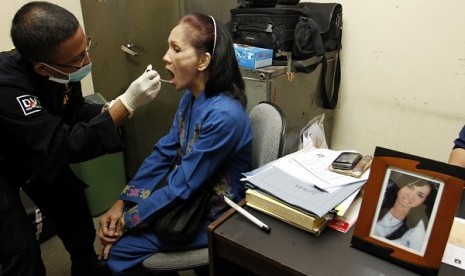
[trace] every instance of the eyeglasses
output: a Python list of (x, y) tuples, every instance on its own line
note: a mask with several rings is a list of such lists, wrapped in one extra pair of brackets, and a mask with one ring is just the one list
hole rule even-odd
[(92, 40), (93, 39), (89, 36), (86, 37), (87, 41), (87, 44), (85, 50), (80, 56), (82, 59), (79, 66), (67, 65), (60, 64), (54, 63), (51, 64), (56, 65), (63, 67), (77, 69), (81, 69), (83, 66), (85, 61), (89, 54), (88, 52), (91, 45)]

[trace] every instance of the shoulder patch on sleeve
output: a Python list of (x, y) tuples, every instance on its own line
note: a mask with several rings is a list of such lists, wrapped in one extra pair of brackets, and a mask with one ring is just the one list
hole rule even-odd
[(30, 95), (23, 95), (16, 98), (19, 104), (22, 109), (25, 116), (41, 111), (43, 109), (38, 98), (36, 96)]

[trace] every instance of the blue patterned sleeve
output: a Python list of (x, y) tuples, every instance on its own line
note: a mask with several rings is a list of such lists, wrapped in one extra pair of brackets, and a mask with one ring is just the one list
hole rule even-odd
[(170, 132), (159, 140), (155, 146), (152, 152), (144, 161), (134, 177), (125, 187), (119, 198), (125, 201), (136, 203), (136, 204), (146, 199), (152, 191), (165, 176), (169, 171), (171, 162), (176, 155), (179, 147), (177, 115), (170, 131)]
[[(234, 153), (234, 147), (238, 145), (242, 135), (242, 128), (244, 123), (238, 120), (244, 120), (245, 116), (241, 115), (230, 110), (216, 110), (213, 112), (206, 112), (206, 117), (196, 120), (199, 133), (190, 152), (183, 157), (181, 165), (171, 172), (167, 179), (168, 185), (149, 194), (144, 194), (145, 200), (138, 201), (138, 204), (125, 213), (125, 217), (126, 225), (130, 228), (134, 227), (143, 222), (151, 221), (160, 211), (164, 210), (170, 206), (188, 198), (192, 193), (199, 189), (206, 180), (213, 175), (218, 168), (227, 160), (228, 156)], [(156, 161), (151, 158), (141, 169), (147, 172), (159, 165)], [(142, 178), (142, 182), (148, 180)], [(159, 171), (158, 167), (154, 173)]]

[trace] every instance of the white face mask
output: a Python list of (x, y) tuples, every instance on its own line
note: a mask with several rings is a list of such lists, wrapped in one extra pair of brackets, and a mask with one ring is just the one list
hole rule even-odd
[(51, 75), (49, 75), (49, 80), (52, 81), (59, 83), (66, 84), (70, 82), (79, 82), (91, 72), (92, 65), (92, 61), (90, 63), (82, 67), (78, 70), (74, 72), (68, 74), (61, 71), (45, 63), (40, 63), (66, 76), (68, 76), (68, 79), (63, 79), (55, 77)]

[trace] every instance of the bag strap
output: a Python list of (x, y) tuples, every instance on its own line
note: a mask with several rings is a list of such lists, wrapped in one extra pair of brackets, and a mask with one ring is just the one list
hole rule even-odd
[[(311, 55), (310, 51), (304, 49), (304, 46), (311, 43), (312, 47), (311, 51), (315, 51), (316, 59), (313, 63), (308, 63), (304, 60), (292, 60), (292, 66), (299, 72), (306, 73), (310, 73), (314, 71), (320, 63), (322, 64), (321, 81), (321, 94), (323, 107), (329, 109), (334, 109), (337, 103), (341, 76), (340, 60), (339, 53), (340, 48), (339, 44), (336, 54), (335, 67), (333, 77), (333, 84), (331, 88), (330, 94), (328, 94), (328, 90), (326, 86), (327, 68), (327, 60), (323, 42), (320, 33), (320, 29), (314, 20), (303, 16), (297, 25), (295, 37), (294, 46), (298, 52), (307, 55)], [(298, 40), (299, 37), (305, 39)]]
[(293, 61), (292, 66), (299, 72), (306, 73), (310, 73), (314, 71), (320, 63), (322, 64), (321, 75), (321, 90), (322, 104), (324, 108), (329, 109), (334, 109), (337, 105), (339, 89), (340, 85), (341, 77), (341, 72), (340, 61), (339, 48), (336, 53), (335, 62), (335, 67), (333, 75), (333, 83), (330, 95), (328, 94), (326, 85), (327, 69), (327, 61), (326, 56), (318, 57), (314, 63), (306, 64), (305, 65), (305, 61)]
[(341, 69), (340, 65), (339, 48), (336, 54), (335, 63), (335, 67), (333, 75), (333, 83), (331, 93), (329, 97), (326, 87), (327, 66), (327, 62), (326, 57), (322, 65), (322, 72), (321, 76), (322, 87), (321, 91), (322, 103), (323, 107), (329, 109), (333, 109), (336, 107), (338, 100), (338, 96), (341, 77)]
[(177, 152), (177, 156), (171, 162), (169, 171), (161, 181), (156, 185), (154, 190), (157, 190), (162, 188), (166, 186), (167, 184), (167, 178), (170, 173), (178, 166), (181, 164), (181, 161), (184, 155), (186, 155), (182, 152), (181, 148), (178, 148)]
[(313, 72), (321, 62), (322, 64), (326, 63), (326, 58), (324, 55), (316, 58), (315, 62), (312, 62), (308, 63), (308, 61), (302, 60), (293, 60), (292, 62), (292, 66), (297, 70), (295, 71), (300, 72), (308, 74)]

